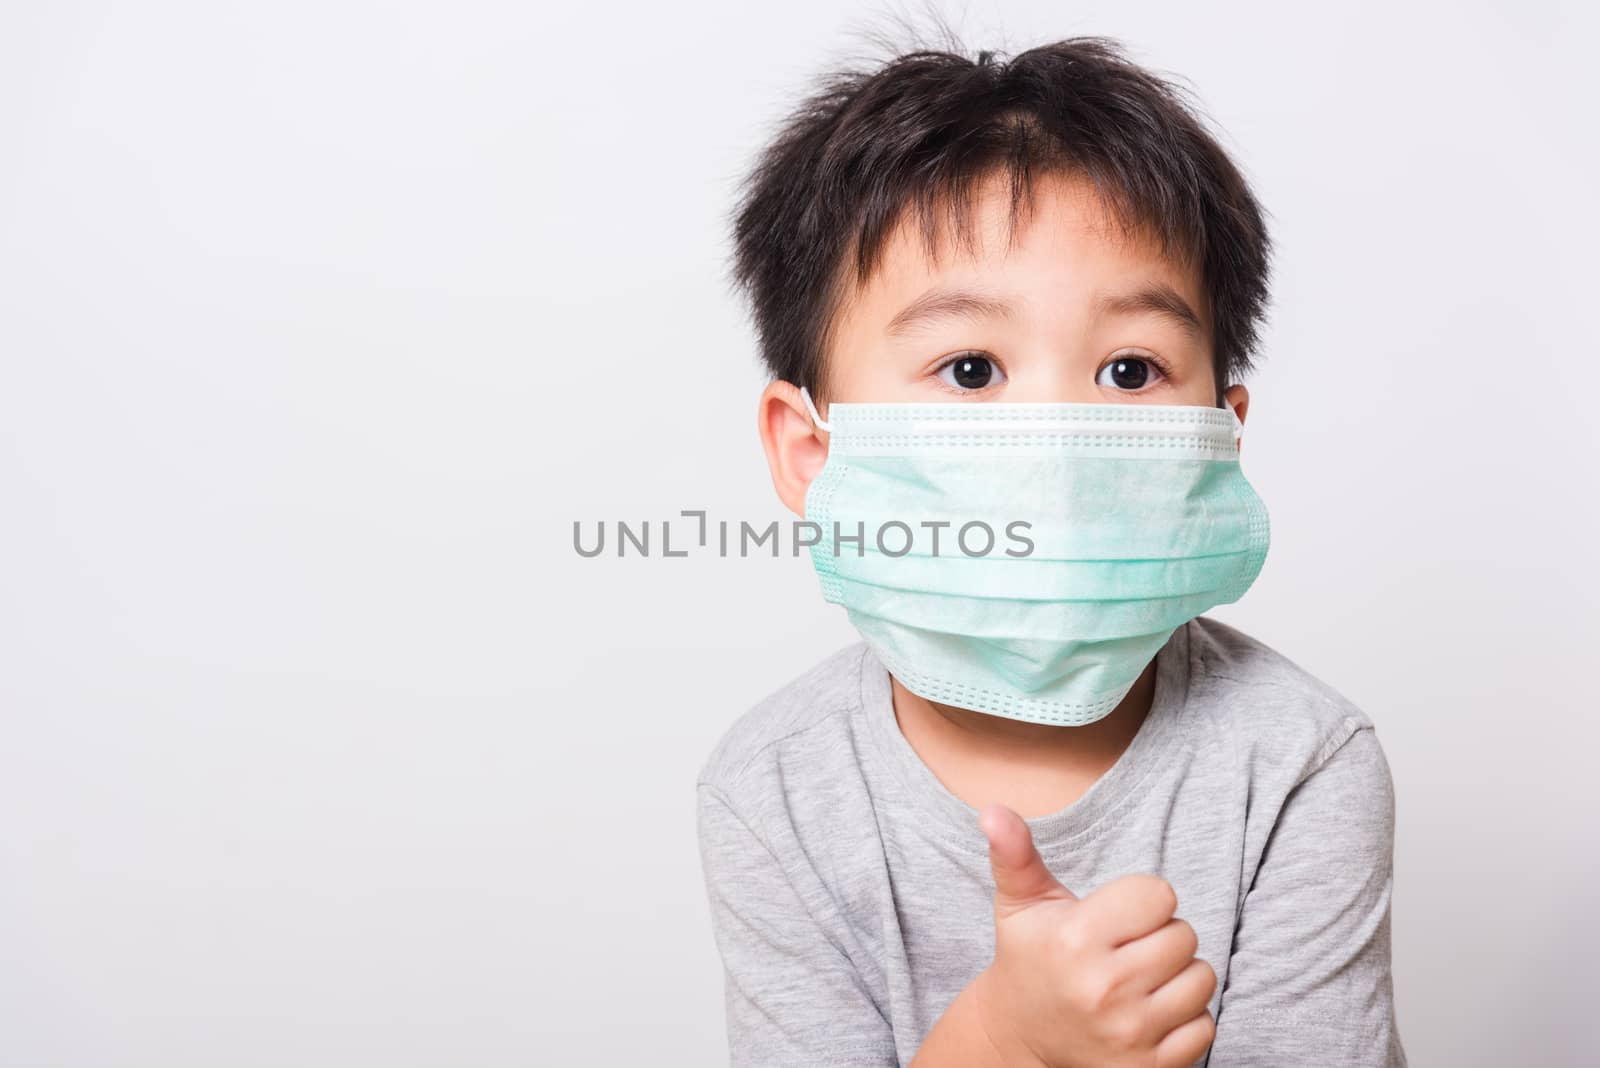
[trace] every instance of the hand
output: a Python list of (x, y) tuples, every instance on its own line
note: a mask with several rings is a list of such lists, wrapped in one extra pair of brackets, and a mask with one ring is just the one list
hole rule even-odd
[(1008, 1065), (1018, 1068), (1187, 1068), (1207, 1050), (1216, 1030), (1207, 1006), (1217, 984), (1210, 964), (1195, 957), (1198, 939), (1189, 922), (1176, 918), (1177, 896), (1167, 881), (1152, 874), (1129, 875), (1102, 886), (1081, 900), (1051, 875), (1036, 850), (1026, 823), (1014, 810), (994, 803), (980, 813), (980, 825), (988, 839), (995, 886), (995, 959), (975, 981), (979, 1014), (988, 1036)]

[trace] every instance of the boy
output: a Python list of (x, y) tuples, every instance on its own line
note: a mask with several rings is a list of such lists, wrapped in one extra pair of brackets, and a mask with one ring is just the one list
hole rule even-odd
[[(1076, 38), (1001, 60), (915, 52), (870, 73), (837, 75), (795, 113), (758, 162), (736, 218), (736, 277), (750, 292), (771, 382), (759, 400), (759, 431), (779, 497), (825, 535), (811, 551), (829, 600), (845, 604), (866, 640), (831, 656), (739, 718), (698, 775), (700, 841), (736, 1066), (787, 1066), (1405, 1066), (1389, 973), (1394, 788), (1371, 721), (1344, 697), (1256, 640), (1201, 613), (1244, 592), (1265, 555), (1266, 519), (1236, 463), (1251, 352), (1266, 302), (1269, 244), (1260, 209), (1237, 170), (1174, 91), (1103, 38)], [(1013, 508), (1012, 548), (939, 552), (923, 536), (997, 524)]]

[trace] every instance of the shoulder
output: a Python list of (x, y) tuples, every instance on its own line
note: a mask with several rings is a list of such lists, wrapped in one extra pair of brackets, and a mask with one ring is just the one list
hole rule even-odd
[(1292, 773), (1294, 783), (1303, 780), (1343, 750), (1342, 761), (1359, 757), (1374, 774), (1387, 781), (1388, 773), (1373, 721), (1363, 709), (1330, 684), (1255, 637), (1210, 617), (1200, 616), (1189, 624), (1190, 687), (1185, 711), (1197, 728), (1223, 740), (1237, 754), (1258, 767)]
[[(771, 768), (775, 762), (798, 751), (816, 750), (815, 758), (840, 751), (839, 742), (848, 736), (850, 715), (861, 703), (863, 663), (868, 651), (864, 642), (856, 642), (829, 655), (758, 702), (733, 721), (703, 762), (696, 783), (730, 799), (752, 781), (767, 778), (761, 773)], [(816, 759), (807, 762), (815, 768)]]

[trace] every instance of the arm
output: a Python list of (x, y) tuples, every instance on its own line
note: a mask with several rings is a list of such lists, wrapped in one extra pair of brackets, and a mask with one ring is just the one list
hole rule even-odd
[(732, 1068), (895, 1068), (899, 1064), (892, 1029), (864, 987), (850, 959), (834, 941), (794, 889), (777, 858), (717, 789), (702, 782), (698, 788), (698, 827), (702, 861), (715, 937), (723, 963), (727, 1034)]
[(985, 977), (981, 974), (961, 991), (930, 1030), (908, 1068), (1021, 1068), (1026, 1062), (1019, 1060), (1010, 1063), (1004, 1060), (990, 1040), (981, 1019), (977, 991)]
[(1395, 799), (1390, 769), (1371, 725), (1362, 725), (1286, 796), (1238, 920), (1208, 1068), (1240, 1068), (1297, 1064), (1336, 1064), (1350, 1068), (1407, 1068), (1394, 1013), (1391, 975), (1390, 922)]

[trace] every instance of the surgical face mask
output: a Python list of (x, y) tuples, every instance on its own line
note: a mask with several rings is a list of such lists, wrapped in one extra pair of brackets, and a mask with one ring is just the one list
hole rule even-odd
[(1035, 723), (1083, 726), (1111, 713), (1177, 627), (1215, 606), (1236, 601), (1257, 578), (1268, 550), (1267, 510), (1239, 469), (1239, 420), (1230, 408), (1106, 403), (837, 403), (825, 423), (803, 389), (812, 420), (830, 434), (828, 461), (807, 489), (804, 512), (821, 536), (809, 549), (826, 601), (840, 604), (883, 664), (906, 689), (931, 701)]

